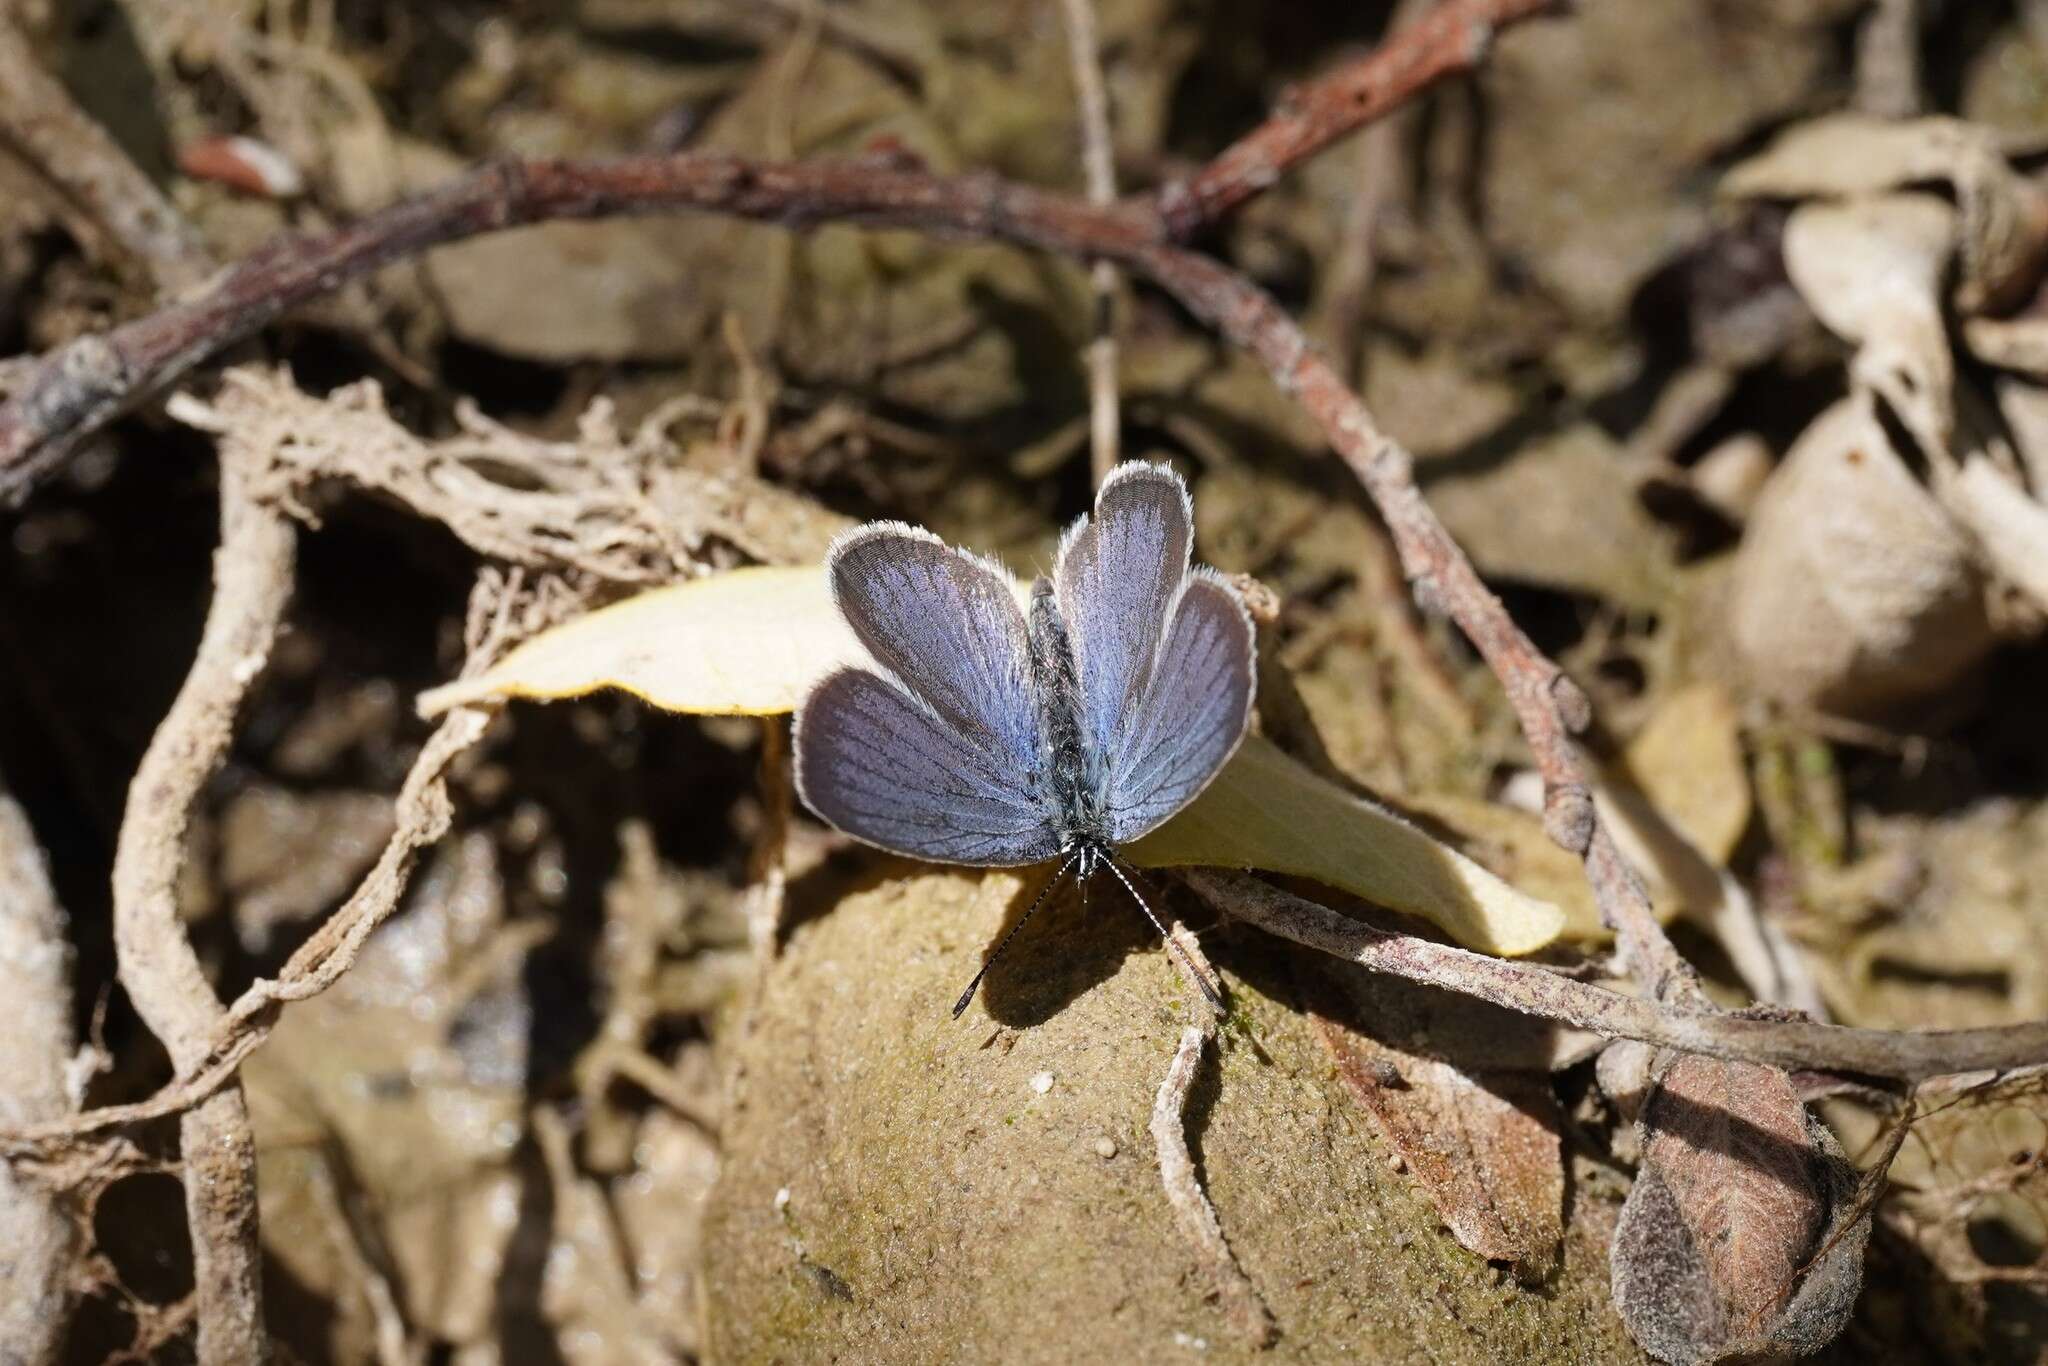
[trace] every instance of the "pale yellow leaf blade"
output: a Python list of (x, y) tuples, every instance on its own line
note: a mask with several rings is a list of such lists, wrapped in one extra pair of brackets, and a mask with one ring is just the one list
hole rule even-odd
[(1252, 868), (1306, 877), (1433, 923), (1467, 947), (1502, 955), (1530, 954), (1554, 941), (1565, 928), (1565, 916), (1555, 905), (1523, 894), (1476, 863), (1390, 813), (1322, 778), (1259, 736), (1248, 736), (1233, 759), (1194, 803), (1126, 851), (1133, 861), (1147, 866), (1200, 865)]
[[(613, 687), (668, 711), (768, 715), (794, 710), (812, 683), (836, 666), (866, 659), (831, 603), (823, 572), (814, 567), (743, 569), (640, 595), (556, 627), (525, 642), (484, 674), (422, 694), (419, 710), (429, 716), (456, 705), (512, 699), (559, 700)], [(1431, 922), (1465, 945), (1495, 954), (1523, 954), (1548, 945), (1565, 927), (1559, 908), (1521, 892), (1398, 818), (1323, 779), (1254, 735), (1197, 801), (1128, 852), (1135, 861), (1150, 866), (1186, 864), (1253, 868), (1304, 876)]]
[(641, 594), (559, 625), (526, 641), (484, 674), (422, 693), (418, 709), (428, 717), (459, 704), (515, 698), (553, 700), (616, 687), (664, 710), (702, 714), (766, 715), (792, 711), (814, 681), (839, 664), (862, 660), (865, 655), (833, 606), (820, 566), (742, 568)]

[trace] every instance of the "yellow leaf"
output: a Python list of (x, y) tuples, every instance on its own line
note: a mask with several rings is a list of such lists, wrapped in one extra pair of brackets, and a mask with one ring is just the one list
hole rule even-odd
[(821, 567), (746, 567), (638, 595), (550, 629), (520, 645), (484, 674), (429, 690), (418, 699), (421, 715), (430, 717), (460, 704), (511, 698), (554, 700), (616, 687), (663, 710), (688, 713), (768, 715), (793, 711), (813, 682), (838, 664), (863, 660), (864, 653), (831, 602)]
[[(813, 682), (837, 665), (865, 660), (864, 653), (833, 607), (821, 569), (814, 567), (742, 569), (642, 594), (554, 628), (525, 642), (484, 674), (432, 690), (419, 698), (420, 713), (430, 716), (457, 705), (517, 698), (557, 700), (616, 687), (666, 711), (766, 715), (793, 711)], [(1549, 944), (1564, 927), (1564, 915), (1553, 904), (1524, 894), (1391, 814), (1315, 775), (1268, 742), (1253, 735), (1198, 800), (1127, 852), (1146, 866), (1197, 864), (1256, 868), (1314, 879), (1432, 923), (1469, 947), (1500, 954), (1525, 954)]]
[(1565, 916), (1556, 906), (1519, 892), (1486, 869), (1385, 810), (1325, 780), (1258, 735), (1252, 735), (1202, 795), (1169, 822), (1125, 851), (1132, 861), (1146, 866), (1201, 865), (1254, 868), (1309, 878), (1431, 922), (1467, 947), (1498, 954), (1527, 954), (1548, 945), (1564, 930)]

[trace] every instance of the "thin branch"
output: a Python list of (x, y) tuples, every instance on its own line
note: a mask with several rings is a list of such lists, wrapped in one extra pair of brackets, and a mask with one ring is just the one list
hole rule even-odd
[(1186, 180), (1162, 188), (1157, 203), (1174, 240), (1183, 241), (1271, 186), (1282, 174), (1340, 138), (1401, 105), (1440, 80), (1472, 70), (1486, 57), (1495, 34), (1509, 25), (1559, 7), (1560, 0), (1448, 0), (1361, 60), (1345, 65), (1303, 88), (1283, 94), (1278, 111)]
[(63, 86), (35, 60), (32, 44), (11, 15), (0, 15), (0, 145), (14, 152), (55, 190), (68, 210), (84, 219), (95, 236), (144, 268), (156, 290), (167, 295), (198, 283), (213, 269), (212, 258), (194, 229), (103, 129), (77, 106)]
[(1185, 1116), (1188, 1096), (1208, 1039), (1205, 1027), (1191, 1024), (1184, 1028), (1174, 1058), (1156, 1096), (1150, 1124), (1166, 1193), (1184, 1233), (1203, 1262), (1204, 1270), (1236, 1331), (1252, 1345), (1266, 1346), (1276, 1332), (1270, 1312), (1236, 1261), (1224, 1237), (1218, 1218), (1200, 1184), (1186, 1137)]
[[(1088, 200), (1099, 207), (1113, 203), (1116, 195), (1114, 160), (1107, 99), (1102, 76), (1093, 0), (1061, 0), (1070, 52), (1070, 64), (1075, 86)], [(1091, 287), (1094, 305), (1094, 335), (1087, 350), (1091, 406), (1091, 458), (1093, 481), (1099, 485), (1119, 461), (1120, 417), (1118, 391), (1118, 361), (1115, 331), (1119, 279), (1117, 269), (1107, 261), (1096, 261), (1091, 269)]]
[[(1519, 630), (1419, 495), (1409, 454), (1379, 430), (1368, 411), (1281, 308), (1250, 280), (1209, 258), (1168, 244), (1158, 215), (1141, 203), (1102, 207), (986, 177), (939, 178), (873, 162), (763, 165), (719, 154), (596, 163), (533, 161), (497, 165), (324, 237), (275, 243), (226, 274), (212, 293), (55, 352), (36, 365), (16, 397), (0, 409), (0, 492), (22, 493), (95, 423), (305, 300), (413, 252), (470, 235), (551, 219), (699, 209), (802, 228), (827, 221), (911, 228), (947, 235), (998, 239), (1068, 255), (1105, 259), (1146, 276), (1263, 363), (1282, 389), (1302, 403), (1378, 504), (1415, 594), (1456, 621), (1502, 683), (1546, 782), (1546, 825), (1557, 842), (1584, 855), (1589, 879), (1633, 975), (1662, 1000), (1705, 1011), (1696, 979), (1654, 921), (1641, 885), (1596, 817), (1572, 735), (1589, 717), (1584, 695)], [(1898, 1059), (1866, 1047), (1862, 1063), (1826, 1056), (1825, 1036), (1806, 1036), (1796, 1061), (1886, 1072)], [(2000, 1031), (1995, 1038), (1914, 1035), (1926, 1049), (1945, 1039), (2007, 1059), (2023, 1035)], [(1470, 20), (1483, 6), (1453, 5), (1411, 31), (1443, 43), (1447, 14)], [(1918, 1076), (1977, 1064), (1960, 1055), (1938, 1058), (1912, 1053)]]
[[(287, 516), (252, 493), (252, 470), (228, 445), (221, 456), (222, 540), (215, 559), (214, 594), (193, 667), (147, 749), (130, 788), (113, 867), (114, 935), (121, 981), (142, 1019), (165, 1046), (180, 1076), (202, 1064), (226, 1016), (185, 933), (175, 897), (190, 815), (207, 781), (227, 754), (238, 704), (266, 662), (290, 596), (295, 566), (295, 532)], [(194, 1253), (199, 1357), (211, 1363), (260, 1362), (268, 1353), (261, 1312), (261, 1256), (256, 1229), (255, 1148), (242, 1091), (232, 1077), (182, 1119), (181, 1138), (187, 1211)]]
[(1758, 1013), (1729, 1013), (1706, 1005), (1676, 1004), (1625, 995), (1529, 964), (1501, 960), (1431, 941), (1370, 926), (1245, 874), (1186, 868), (1180, 875), (1198, 894), (1228, 915), (1266, 931), (1365, 967), (1478, 998), (1517, 1012), (1578, 1027), (1610, 1039), (1631, 1039), (1684, 1051), (1785, 1068), (1835, 1072), (1882, 1079), (1915, 1080), (1958, 1072), (2012, 1070), (2048, 1058), (2048, 1022), (1947, 1031), (1890, 1031), (1836, 1026)]
[[(796, 168), (753, 167), (735, 159), (702, 155), (588, 166), (538, 162), (502, 164), (360, 220), (322, 238), (277, 241), (235, 266), (204, 295), (102, 335), (82, 337), (41, 357), (0, 406), (0, 506), (15, 505), (106, 423), (227, 346), (254, 333), (289, 310), (389, 264), (445, 242), (549, 219), (706, 209), (802, 227), (829, 221), (932, 229), (1019, 242), (1071, 255), (1106, 257), (1172, 231), (1184, 235), (1264, 189), (1283, 170), (1447, 76), (1475, 66), (1498, 29), (1556, 7), (1562, 0), (1454, 0), (1367, 57), (1330, 74), (1188, 181), (1164, 189), (1156, 199), (1101, 209), (977, 176), (949, 183), (860, 162)], [(744, 182), (759, 173), (770, 181), (755, 188)], [(911, 202), (935, 192), (940, 202)]]
[(1114, 255), (1158, 236), (1157, 216), (1141, 205), (1098, 209), (1074, 199), (1007, 184), (991, 177), (944, 179), (860, 161), (776, 166), (710, 153), (602, 162), (520, 161), (498, 163), (321, 236), (277, 239), (222, 274), (208, 291), (106, 332), (78, 338), (29, 366), (0, 410), (0, 505), (17, 503), (96, 431), (131, 406), (231, 344), (252, 335), (293, 308), (436, 245), (542, 221), (707, 210), (803, 228), (832, 221), (910, 227), (1024, 242), (1072, 255)]
[[(69, 1075), (72, 1067), (71, 951), (64, 935), (65, 920), (51, 886), (41, 850), (18, 802), (0, 785), (0, 1000), (7, 1003), (11, 1039), (0, 1055), (0, 1122), (16, 1124), (68, 1115), (76, 1106)], [(69, 1315), (73, 1263), (79, 1252), (79, 1224), (57, 1194), (36, 1188), (7, 1166), (0, 1165), (0, 1332), (0, 1341), (26, 1366), (42, 1366), (57, 1361)]]

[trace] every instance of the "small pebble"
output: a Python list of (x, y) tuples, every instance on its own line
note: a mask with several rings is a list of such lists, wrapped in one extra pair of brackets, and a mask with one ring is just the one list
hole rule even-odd
[(1037, 1074), (1030, 1078), (1029, 1085), (1034, 1092), (1041, 1095), (1047, 1094), (1051, 1089), (1054, 1083), (1054, 1074), (1048, 1070)]
[(1118, 1146), (1115, 1140), (1107, 1134), (1097, 1136), (1093, 1144), (1093, 1149), (1098, 1156), (1106, 1160), (1114, 1158), (1118, 1150)]
[(773, 1200), (773, 1209), (779, 1214), (785, 1212), (791, 1200), (791, 1190), (786, 1186), (778, 1189)]

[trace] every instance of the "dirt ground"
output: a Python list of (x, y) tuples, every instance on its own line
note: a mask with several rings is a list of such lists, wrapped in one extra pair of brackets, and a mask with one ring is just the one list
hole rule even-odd
[[(1171, 462), (1193, 490), (1198, 557), (1258, 592), (1260, 732), (1329, 791), (1382, 803), (1557, 918), (1528, 981), (1641, 997), (1664, 1019), (1982, 1031), (2048, 1020), (2048, 4), (1900, 0), (1443, 0), (1266, 6), (1162, 0), (21, 0), (1, 6), (0, 733), (0, 1212), (0, 1361), (536, 1362), (1073, 1360), (1714, 1361), (1775, 1352), (1834, 1360), (2034, 1362), (2048, 1357), (2048, 1100), (2027, 1034), (1974, 1035), (1996, 1066), (1848, 1065), (1831, 1052), (1653, 1051), (1647, 1033), (1366, 971), (1231, 912), (1244, 881), (1150, 878), (1231, 988), (1215, 1022), (1141, 919), (1105, 894), (1055, 899), (956, 1022), (947, 1008), (1041, 877), (927, 866), (860, 847), (791, 803), (787, 720), (749, 654), (730, 715), (683, 715), (615, 689), (421, 715), (418, 696), (598, 607), (748, 565), (815, 566), (840, 529), (901, 518), (1032, 574), (1091, 500), (1104, 454)], [(1336, 108), (1318, 81), (1370, 67), (1374, 116), (1235, 181), (1206, 173), (1248, 131)], [(1554, 841), (1559, 763), (1590, 775), (1585, 821), (1643, 874), (1644, 914)], [(1412, 558), (1430, 509), (1526, 638), (1502, 662), (1481, 600)], [(745, 168), (707, 189), (573, 191), (583, 158)], [(1424, 511), (1404, 512), (1336, 430), (1351, 394), (1412, 464)], [(1363, 891), (1294, 877), (1268, 884), (1421, 941), (1485, 947)], [(1517, 661), (1556, 662), (1591, 705), (1580, 743), (1531, 729), (1556, 703), (1502, 687)], [(427, 235), (372, 215), (486, 165), (508, 170)], [(298, 243), (369, 220), (391, 249), (289, 282)], [(677, 628), (635, 646), (719, 665), (730, 642)], [(1459, 18), (1426, 74), (1371, 61)], [(1275, 359), (1295, 323), (1327, 362), (1332, 391)], [(850, 166), (846, 183), (787, 189), (761, 166)], [(1206, 1035), (1179, 1101), (1158, 1094), (1187, 1029)], [(938, 186), (926, 208), (852, 202), (881, 184)], [(1127, 211), (1088, 210), (1090, 149)], [(1273, 326), (1208, 305), (1268, 298)], [(98, 363), (117, 400), (83, 402)]]

